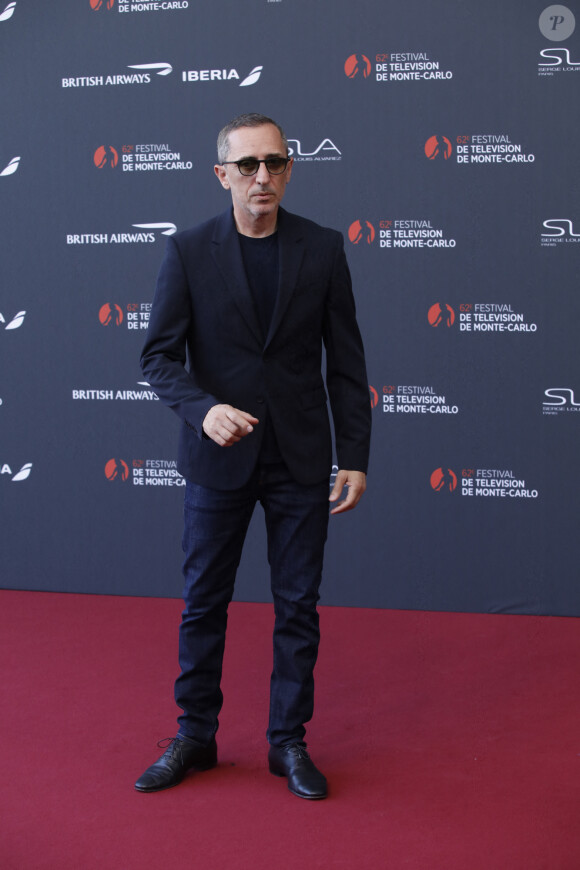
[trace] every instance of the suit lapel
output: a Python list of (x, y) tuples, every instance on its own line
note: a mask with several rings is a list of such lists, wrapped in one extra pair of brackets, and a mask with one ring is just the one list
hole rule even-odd
[(266, 342), (267, 347), (281, 323), (296, 286), (298, 276), (304, 253), (303, 234), (292, 219), (292, 215), (280, 208), (278, 216), (279, 262), (279, 284), (276, 302)]
[(212, 240), (212, 255), (219, 271), (242, 316), (261, 345), (263, 344), (263, 336), (256, 309), (247, 280), (236, 229), (231, 209), (217, 217), (216, 226)]

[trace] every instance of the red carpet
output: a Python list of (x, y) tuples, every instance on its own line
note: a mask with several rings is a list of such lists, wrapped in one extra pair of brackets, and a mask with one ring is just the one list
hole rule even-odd
[(577, 870), (580, 866), (580, 701), (579, 697), (580, 623), (574, 619), (402, 612), (322, 608), (323, 641), (317, 675), (317, 710), (307, 738), (314, 758), (330, 781), (329, 800), (311, 803), (290, 795), (284, 781), (267, 773), (265, 737), (272, 615), (269, 605), (233, 604), (224, 679), (225, 702), (218, 739), (220, 762), (218, 769), (189, 777), (180, 787), (154, 795), (136, 794), (132, 782), (159, 753), (155, 742), (176, 732), (171, 686), (176, 673), (177, 628), (181, 606), (179, 601), (13, 592), (0, 592), (2, 723), (0, 862), (1, 870), (171, 868), (265, 870), (348, 868), (446, 870)]

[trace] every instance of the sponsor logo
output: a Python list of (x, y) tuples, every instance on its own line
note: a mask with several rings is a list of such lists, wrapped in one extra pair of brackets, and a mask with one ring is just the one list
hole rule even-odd
[(460, 493), (460, 496), (502, 499), (502, 498), (523, 499), (529, 498), (534, 499), (539, 497), (538, 490), (529, 486), (524, 478), (517, 476), (512, 469), (462, 468), (460, 480), (452, 468), (439, 467), (430, 474), (430, 484), (433, 491), (438, 492)]
[(294, 157), (295, 162), (314, 161), (338, 161), (342, 159), (342, 155), (340, 151), (333, 142), (329, 138), (325, 138), (317, 147), (312, 150), (307, 150), (308, 146), (303, 145), (300, 139), (288, 138), (289, 147), (288, 154)]
[(247, 76), (240, 81), (240, 76), (238, 72), (235, 68), (220, 68), (200, 70), (183, 70), (181, 76), (183, 82), (205, 83), (234, 81), (238, 81), (240, 87), (244, 87), (254, 85), (260, 78), (263, 68), (261, 65), (253, 68)]
[(173, 67), (167, 62), (128, 65), (127, 68), (138, 72), (127, 74), (106, 74), (82, 76), (65, 77), (61, 79), (61, 87), (66, 88), (93, 87), (104, 87), (126, 85), (134, 85), (149, 84), (153, 79), (153, 75), (166, 76), (173, 72)]
[(512, 142), (509, 135), (505, 133), (480, 134), (460, 135), (449, 138), (442, 135), (433, 135), (427, 139), (424, 145), (424, 154), (431, 161), (449, 161), (454, 153), (451, 139), (455, 141), (455, 162), (462, 165), (469, 164), (501, 164), (532, 163), (536, 160), (534, 153), (527, 153), (521, 144)]
[(20, 156), (15, 156), (17, 157), (12, 158), (5, 168), (0, 172), (0, 176), (8, 176), (14, 174), (18, 170), (20, 162)]
[[(544, 391), (545, 398), (542, 406), (544, 415), (548, 415), (553, 416), (564, 413), (580, 413), (580, 401), (576, 402), (575, 390), (571, 388), (564, 388), (558, 387), (556, 388), (549, 388)], [(578, 397), (580, 400), (580, 392)]]
[(561, 5), (550, 5), (544, 9), (540, 15), (538, 23), (540, 31), (544, 37), (549, 40), (561, 42), (569, 38), (575, 30), (575, 18), (573, 13), (568, 7)]
[(544, 231), (541, 235), (541, 245), (544, 247), (555, 247), (561, 244), (577, 243), (580, 242), (580, 232), (575, 232), (575, 227), (572, 220), (559, 218), (560, 219), (548, 219), (543, 222)]
[(125, 483), (131, 480), (134, 486), (161, 486), (165, 487), (184, 486), (186, 481), (177, 470), (177, 463), (173, 460), (149, 459), (134, 459), (129, 463), (119, 458), (111, 458), (105, 465), (105, 475), (108, 480)]
[(449, 403), (446, 396), (432, 386), (422, 385), (391, 385), (382, 386), (382, 412), (388, 414), (397, 414), (421, 416), (426, 414), (435, 415), (456, 415), (460, 412), (458, 405)]
[(543, 59), (538, 65), (538, 73), (542, 76), (552, 76), (558, 73), (574, 72), (580, 70), (580, 60), (572, 61), (570, 52), (567, 48), (561, 47), (555, 47), (541, 50), (540, 54)]
[(17, 3), (15, 2), (9, 2), (0, 14), (0, 22), (5, 21), (11, 18), (14, 13)]
[(168, 222), (153, 223), (133, 224), (132, 227), (139, 230), (147, 230), (147, 232), (139, 232), (125, 233), (121, 232), (107, 233), (76, 233), (66, 235), (66, 245), (101, 245), (124, 244), (154, 244), (159, 235), (173, 235), (177, 229), (175, 224)]
[[(459, 314), (458, 324), (460, 333), (536, 333), (538, 329), (537, 323), (529, 321), (524, 313), (516, 311), (510, 303), (460, 303), (457, 307)], [(428, 309), (427, 317), (429, 324), (433, 327), (438, 327), (444, 324), (448, 327), (453, 327), (456, 322), (456, 313), (454, 308), (446, 303), (436, 303)]]
[(100, 307), (98, 315), (99, 321), (103, 327), (121, 327), (128, 330), (138, 330), (147, 329), (149, 320), (152, 303), (127, 303), (123, 306), (112, 302), (107, 302)]
[(6, 475), (10, 480), (12, 482), (21, 482), (27, 479), (30, 475), (34, 463), (29, 462), (21, 466), (20, 470), (14, 473), (11, 466), (7, 463), (0, 464), (0, 475), (2, 476)]
[(72, 401), (159, 401), (157, 396), (149, 387), (151, 386), (145, 381), (136, 384), (143, 389), (136, 390), (118, 389), (72, 389)]
[(26, 313), (26, 311), (20, 311), (7, 321), (1, 312), (0, 315), (0, 322), (5, 330), (14, 330), (20, 328), (23, 324)]
[(374, 70), (374, 81), (382, 84), (387, 83), (447, 81), (453, 79), (453, 72), (449, 69), (442, 69), (440, 61), (431, 59), (426, 52), (395, 51), (397, 52), (380, 52), (374, 53), (374, 69), (368, 57), (363, 54), (354, 54), (349, 56), (344, 65), (344, 71), (347, 77), (353, 79), (360, 75), (363, 79), (369, 79)]

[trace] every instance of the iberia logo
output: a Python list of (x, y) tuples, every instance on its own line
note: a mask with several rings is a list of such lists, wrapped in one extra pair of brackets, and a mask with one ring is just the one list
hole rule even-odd
[(428, 312), (428, 321), (432, 327), (438, 327), (444, 323), (447, 327), (451, 327), (455, 321), (455, 313), (453, 308), (449, 304), (441, 303), (436, 303), (431, 306)]
[(368, 78), (371, 72), (371, 62), (365, 55), (353, 54), (348, 57), (344, 65), (344, 71), (348, 78), (354, 79), (360, 72), (364, 78)]
[(110, 10), (113, 8), (115, 0), (90, 0), (90, 4), (92, 9), (96, 11), (100, 11), (103, 9)]
[(351, 224), (348, 230), (348, 236), (350, 241), (354, 244), (358, 244), (363, 240), (370, 244), (372, 243), (375, 237), (375, 230), (372, 224), (368, 221), (357, 220)]
[(376, 408), (378, 404), (379, 398), (377, 390), (373, 386), (369, 385), (370, 396), (371, 408)]
[(99, 319), (102, 325), (106, 326), (113, 325), (120, 326), (123, 322), (124, 315), (120, 305), (113, 303), (106, 303), (99, 309)]
[(103, 169), (106, 165), (111, 168), (115, 168), (118, 163), (118, 152), (114, 147), (107, 145), (103, 145), (96, 150), (93, 158), (95, 166), (99, 169)]
[(457, 477), (452, 469), (439, 467), (430, 475), (430, 483), (433, 490), (437, 492), (445, 490), (452, 492), (457, 488)]
[(453, 150), (450, 140), (444, 136), (434, 135), (427, 140), (424, 147), (426, 157), (431, 160), (441, 157), (445, 160), (450, 159)]
[(127, 481), (129, 474), (129, 468), (125, 460), (112, 458), (105, 464), (105, 475), (109, 481), (113, 481), (118, 480), (123, 481)]

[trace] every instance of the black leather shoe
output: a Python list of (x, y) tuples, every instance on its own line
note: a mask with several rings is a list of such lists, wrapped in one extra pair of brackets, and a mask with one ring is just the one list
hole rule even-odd
[(306, 750), (305, 743), (299, 742), (280, 747), (271, 746), (268, 754), (269, 770), (274, 775), (287, 777), (289, 790), (298, 797), (314, 800), (327, 798), (327, 780), (315, 766)]
[(145, 771), (135, 784), (135, 789), (142, 792), (154, 792), (174, 787), (182, 781), (188, 771), (193, 769), (198, 771), (207, 770), (217, 765), (217, 745), (214, 737), (207, 747), (199, 743), (178, 737), (172, 739), (163, 755)]

